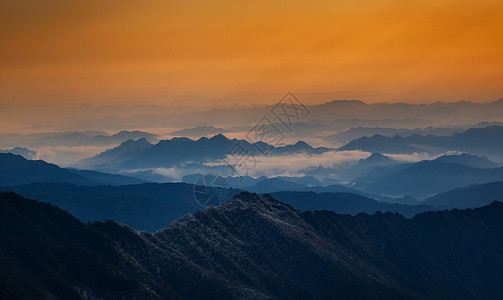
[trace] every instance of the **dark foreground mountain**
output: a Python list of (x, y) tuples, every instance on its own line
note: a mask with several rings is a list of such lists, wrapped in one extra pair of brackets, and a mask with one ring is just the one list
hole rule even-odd
[(0, 271), (0, 299), (72, 299), (102, 297), (106, 298), (153, 297), (153, 292), (133, 278), (136, 266), (119, 255), (113, 240), (107, 239), (102, 232), (80, 222), (69, 214), (53, 206), (28, 200), (12, 193), (0, 193), (0, 258), (2, 267)]
[(224, 205), (190, 215), (153, 234), (138, 232), (112, 222), (85, 225), (64, 212), (47, 204), (33, 202), (12, 194), (0, 194), (0, 232), (2, 239), (0, 246), (0, 297), (5, 299), (22, 298), (120, 298), (165, 299), (177, 298), (196, 299), (418, 299), (497, 299), (503, 297), (503, 204), (496, 202), (484, 208), (423, 213), (410, 220), (393, 213), (354, 216), (340, 215), (327, 211), (301, 212), (266, 195), (262, 197), (248, 193), (241, 193)]

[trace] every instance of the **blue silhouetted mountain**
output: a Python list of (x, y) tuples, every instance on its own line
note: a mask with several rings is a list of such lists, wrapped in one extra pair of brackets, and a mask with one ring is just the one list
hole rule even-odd
[(88, 185), (111, 184), (115, 185), (126, 184), (136, 184), (146, 182), (139, 179), (120, 175), (109, 174), (93, 171), (78, 170), (61, 168), (56, 165), (40, 160), (28, 160), (21, 156), (8, 153), (0, 153), (0, 185), (4, 186), (26, 184), (36, 182), (58, 182), (71, 183), (79, 185)]
[(125, 173), (128, 176), (133, 177), (150, 182), (162, 183), (171, 182), (175, 182), (180, 181), (175, 178), (171, 176), (162, 173), (155, 169), (149, 169), (145, 170), (132, 170)]
[(279, 146), (271, 150), (271, 154), (274, 155), (285, 155), (302, 153), (317, 154), (321, 154), (325, 152), (333, 150), (333, 149), (321, 147), (315, 148), (311, 147), (310, 145), (303, 141), (299, 141), (293, 145)]
[(153, 145), (146, 140), (146, 139), (142, 138), (135, 141), (133, 140), (129, 140), (124, 142), (119, 146), (105, 151), (93, 157), (85, 159), (76, 164), (77, 166), (85, 168), (92, 168), (100, 170), (107, 170), (114, 169), (118, 166), (127, 161), (133, 158), (137, 155), (151, 148)]
[(35, 182), (68, 182), (78, 184), (93, 184), (93, 181), (89, 179), (68, 170), (63, 169), (53, 164), (47, 163), (41, 160), (28, 160), (21, 156), (8, 153), (0, 153), (0, 185), (13, 185), (30, 183)]
[(464, 153), (460, 155), (445, 155), (437, 158), (436, 160), (448, 163), (456, 163), (471, 167), (478, 168), (496, 168), (500, 165), (496, 163), (483, 156), (481, 157)]
[(32, 159), (36, 158), (37, 152), (35, 151), (33, 151), (23, 147), (15, 147), (11, 149), (0, 150), (0, 153), (9, 153), (22, 156), (26, 159)]
[(270, 193), (276, 191), (293, 191), (305, 189), (306, 185), (299, 183), (289, 181), (279, 178), (269, 178), (261, 181), (250, 187), (245, 189), (252, 192), (261, 193)]
[[(200, 174), (191, 174), (183, 177), (182, 182), (197, 184), (198, 181), (204, 180), (205, 183), (214, 182), (216, 177), (220, 177), (219, 181), (226, 182), (222, 185), (256, 192), (269, 192), (282, 190), (291, 183), (289, 190), (305, 189), (304, 188), (312, 186), (318, 186), (322, 184), (319, 180), (312, 176), (291, 177), (287, 176), (278, 176), (269, 178), (264, 176), (261, 176), (256, 178), (249, 176), (234, 177), (230, 176), (223, 177), (221, 176), (208, 174), (204, 175)], [(255, 188), (260, 189), (261, 185), (263, 187), (268, 186), (272, 188), (265, 191), (254, 190)]]
[(462, 132), (449, 136), (423, 136), (415, 134), (407, 137), (398, 136), (388, 137), (377, 135), (370, 137), (363, 137), (353, 141), (338, 149), (343, 150), (361, 150), (370, 152), (391, 153), (417, 153), (415, 152), (441, 153), (447, 151), (458, 151), (501, 158), (501, 153), (503, 153), (503, 126), (490, 126), (483, 128), (472, 128)]
[(190, 163), (201, 163), (211, 160), (225, 159), (229, 155), (236, 155), (261, 156), (265, 154), (278, 155), (285, 155), (298, 153), (317, 154), (331, 150), (327, 148), (314, 148), (303, 142), (299, 142), (294, 145), (275, 147), (264, 142), (257, 142), (252, 144), (245, 140), (229, 139), (220, 134), (209, 138), (203, 137), (197, 140), (193, 140), (188, 138), (174, 138), (160, 141), (158, 144), (152, 145), (143, 139), (136, 141), (128, 141), (115, 148), (106, 151), (91, 158), (85, 159), (76, 165), (82, 167), (103, 170), (144, 169), (166, 167), (171, 167), (179, 164)]
[(472, 210), (459, 210), (422, 213), (411, 219), (392, 213), (341, 215), (326, 211), (300, 211), (267, 195), (240, 193), (224, 205), (189, 215), (154, 234), (136, 231), (111, 221), (86, 225), (53, 206), (28, 200), (12, 194), (0, 194), (0, 233), (5, 243), (0, 243), (0, 296), (5, 299), (20, 298), (73, 298), (140, 299), (412, 299), (498, 299), (503, 297), (503, 204), (495, 202), (488, 206)]
[[(0, 188), (5, 191), (13, 191), (26, 197), (53, 204), (69, 212), (84, 222), (96, 221), (109, 219), (126, 224), (136, 229), (154, 231), (166, 226), (171, 222), (184, 215), (202, 209), (207, 205), (220, 205), (228, 200), (237, 193), (237, 189), (227, 188), (227, 183), (224, 178), (208, 175), (198, 178), (195, 182), (197, 186), (183, 183), (147, 184), (112, 186), (79, 186), (62, 183), (37, 183)], [(307, 187), (289, 182), (284, 182), (289, 186), (283, 187), (274, 187), (270, 190), (279, 191), (297, 188), (298, 191), (285, 193), (290, 196), (283, 200), (299, 209), (321, 209), (332, 210), (339, 213), (351, 213), (383, 211), (399, 212), (409, 217), (420, 212), (434, 209), (425, 205), (406, 205), (378, 202), (365, 193), (341, 186), (315, 187)], [(209, 196), (215, 198), (213, 202), (205, 203), (199, 198), (201, 191)], [(312, 206), (306, 201), (306, 197), (313, 199)], [(303, 192), (311, 189), (324, 193)], [(279, 178), (271, 181), (280, 181)], [(361, 194), (350, 194), (354, 192)]]
[(412, 217), (418, 213), (435, 210), (435, 208), (426, 204), (418, 205), (413, 205), (394, 203), (380, 202), (373, 199), (356, 194), (339, 192), (331, 193), (325, 192), (321, 193), (292, 191), (284, 191), (271, 193), (273, 197), (298, 209), (303, 210), (329, 210), (341, 214), (350, 214), (355, 215), (359, 213), (367, 213), (371, 214), (378, 211), (385, 212), (396, 212), (408, 217)]
[(411, 129), (403, 128), (398, 129), (396, 128), (368, 127), (363, 127), (359, 126), (357, 127), (350, 128), (339, 133), (323, 137), (324, 140), (337, 143), (346, 143), (364, 137), (371, 137), (377, 135), (388, 137), (399, 136), (406, 137), (415, 134), (426, 136), (426, 135), (443, 136), (449, 136), (465, 130), (457, 127), (431, 127)]
[(443, 193), (438, 194), (429, 198), (425, 199), (422, 203), (429, 205), (438, 207), (459, 208), (472, 208), (484, 206), (494, 201), (503, 201), (503, 182), (494, 182), (490, 183), (477, 185), (472, 185), (465, 187), (456, 189)]
[[(204, 208), (201, 199), (196, 198), (196, 193), (201, 192), (195, 186), (183, 183), (150, 184), (144, 184), (113, 186), (102, 185), (98, 186), (80, 186), (64, 183), (32, 183), (32, 184), (4, 187), (0, 187), (4, 191), (12, 191), (29, 198), (55, 205), (62, 209), (67, 211), (82, 221), (87, 222), (110, 220), (125, 224), (139, 230), (155, 231), (167, 226), (173, 221), (187, 214)], [(218, 195), (223, 197), (207, 204), (217, 205), (228, 200), (238, 192), (234, 189), (228, 189)], [(216, 196), (216, 190), (210, 187), (204, 187), (204, 192), (210, 196)]]
[[(223, 185), (230, 187), (239, 188), (243, 188), (252, 186), (261, 181), (268, 178), (264, 176), (261, 176), (256, 178), (249, 176), (241, 176), (237, 177), (227, 176), (224, 177), (219, 175), (207, 174), (191, 174), (183, 177), (182, 182), (193, 184), (200, 183), (202, 181), (211, 186), (213, 182), (223, 182)], [(216, 177), (222, 177), (217, 180)]]
[(68, 170), (83, 177), (87, 178), (91, 180), (93, 185), (122, 185), (139, 184), (143, 183), (150, 182), (149, 180), (145, 180), (135, 177), (127, 176), (116, 174), (105, 173), (91, 170), (81, 170), (69, 168), (65, 169)]
[[(440, 159), (404, 164), (392, 167), (375, 168), (368, 173), (364, 177), (360, 177), (354, 180), (354, 187), (365, 191), (369, 193), (395, 196), (408, 195), (418, 199), (423, 199), (430, 196), (457, 188), (475, 184), (480, 184), (503, 180), (503, 168), (494, 168), (484, 169), (471, 167), (464, 164), (444, 162), (445, 157), (441, 157)], [(468, 164), (473, 164), (473, 161), (480, 161), (468, 155), (468, 160), (461, 156), (455, 159), (455, 161), (464, 161)], [(452, 157), (448, 157), (447, 160), (452, 160)]]
[[(236, 188), (245, 191), (260, 193), (271, 193), (285, 191), (296, 191), (322, 193), (350, 193), (363, 196), (367, 198), (375, 199), (381, 202), (396, 203), (418, 205), (418, 200), (408, 196), (390, 197), (368, 193), (364, 191), (352, 188), (346, 185), (338, 184), (322, 185), (320, 181), (311, 176), (295, 177), (280, 176), (268, 178), (264, 176), (254, 178), (249, 176), (235, 177), (224, 177), (216, 175), (191, 174), (183, 177), (182, 182), (194, 184), (232, 188)], [(357, 211), (358, 209), (355, 205)]]
[(374, 169), (380, 167), (386, 167), (397, 166), (403, 163), (386, 156), (379, 153), (372, 153), (370, 156), (364, 159), (361, 159), (354, 165), (340, 173), (342, 177), (350, 180), (360, 176), (365, 176), (369, 172)]

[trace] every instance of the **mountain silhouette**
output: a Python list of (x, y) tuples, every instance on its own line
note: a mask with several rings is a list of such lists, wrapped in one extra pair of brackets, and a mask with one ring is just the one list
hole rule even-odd
[(179, 164), (192, 162), (193, 163), (203, 163), (209, 160), (225, 159), (229, 155), (233, 153), (233, 149), (237, 149), (241, 154), (241, 151), (251, 156), (274, 155), (286, 155), (299, 153), (314, 154), (319, 154), (333, 149), (326, 148), (314, 148), (304, 142), (300, 141), (293, 145), (280, 146), (276, 147), (263, 142), (250, 143), (245, 140), (229, 139), (222, 134), (218, 134), (210, 138), (203, 137), (197, 140), (193, 140), (185, 137), (162, 140), (154, 145), (148, 143), (144, 138), (137, 141), (128, 141), (115, 148), (106, 151), (95, 156), (81, 161), (76, 165), (82, 167), (103, 170), (144, 169), (166, 167), (172, 167)]
[(110, 221), (86, 225), (53, 206), (28, 200), (11, 193), (1, 193), (0, 198), (0, 233), (5, 243), (0, 243), (0, 279), (0, 297), (5, 298), (21, 297), (32, 298), (69, 298), (84, 297), (126, 299), (136, 298), (147, 299), (195, 298), (216, 299), (354, 299), (463, 299), (486, 298), (497, 299), (503, 297), (503, 204), (498, 202), (476, 209), (421, 213), (410, 220), (393, 213), (360, 214), (356, 216), (340, 215), (327, 211), (300, 211), (267, 195), (240, 193), (224, 205), (189, 215), (153, 234), (135, 231)]
[(438, 194), (426, 199), (421, 203), (428, 205), (439, 207), (458, 208), (472, 208), (484, 206), (494, 201), (503, 201), (503, 182), (493, 182), (479, 185), (472, 185), (465, 187), (456, 189), (443, 193)]
[(0, 153), (9, 153), (22, 156), (26, 159), (33, 159), (36, 157), (37, 153), (36, 151), (33, 151), (23, 147), (15, 147), (11, 149), (0, 150)]
[[(450, 156), (432, 160), (427, 160), (414, 163), (401, 164), (397, 166), (374, 168), (364, 176), (354, 179), (354, 187), (361, 189), (369, 193), (399, 196), (402, 195), (408, 195), (418, 199), (423, 199), (438, 193), (446, 192), (453, 189), (463, 187), (474, 184), (480, 184), (503, 180), (503, 168), (476, 168), (468, 165), (479, 165), (488, 166), (493, 164), (484, 159), (475, 158), (472, 156), (461, 156), (457, 157)], [(454, 161), (459, 162), (464, 163), (454, 163)]]
[(388, 153), (392, 153), (399, 154), (404, 153), (408, 154), (424, 152), (436, 154), (448, 151), (459, 151), (479, 155), (498, 158), (501, 160), (501, 154), (503, 150), (503, 126), (489, 126), (484, 128), (471, 128), (465, 131), (449, 136), (435, 136), (431, 135), (423, 136), (416, 134), (405, 137), (400, 136), (388, 137), (380, 135), (375, 135), (371, 137), (363, 137), (350, 142), (338, 150), (359, 150), (371, 152)]
[(50, 182), (71, 183), (79, 185), (122, 184), (136, 184), (146, 182), (142, 180), (121, 175), (109, 174), (93, 171), (78, 170), (61, 168), (56, 165), (40, 160), (28, 160), (21, 156), (8, 153), (0, 153), (0, 186), (5, 186), (25, 184), (36, 182)]

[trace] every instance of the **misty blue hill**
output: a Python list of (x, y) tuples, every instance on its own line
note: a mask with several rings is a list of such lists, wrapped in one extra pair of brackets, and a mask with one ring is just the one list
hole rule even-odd
[(436, 160), (439, 161), (449, 163), (456, 163), (471, 167), (478, 168), (486, 169), (491, 168), (496, 168), (500, 166), (500, 165), (490, 160), (485, 156), (481, 156), (481, 157), (465, 153), (458, 155), (445, 155), (437, 158)]
[(311, 176), (315, 177), (321, 181), (323, 185), (339, 184), (340, 183), (340, 179), (336, 179), (332, 177), (335, 175), (340, 175), (341, 173), (339, 169), (331, 167), (323, 167), (322, 165), (318, 165), (317, 167), (312, 166), (304, 169), (299, 170), (298, 172), (307, 176)]
[(197, 137), (201, 137), (211, 135), (223, 134), (226, 133), (233, 132), (233, 130), (223, 129), (225, 128), (219, 128), (212, 126), (197, 126), (199, 127), (189, 128), (183, 129), (170, 132), (169, 135), (174, 136), (184, 137), (186, 136)]
[[(113, 186), (80, 186), (63, 183), (31, 183), (33, 184), (4, 187), (0, 187), (4, 191), (12, 191), (29, 198), (44, 202), (50, 203), (70, 213), (84, 222), (111, 220), (127, 225), (139, 230), (155, 231), (167, 226), (173, 221), (187, 214), (204, 208), (195, 197), (195, 193), (201, 191), (192, 185), (182, 183), (148, 184)], [(226, 201), (236, 194), (237, 190), (230, 189), (219, 195), (223, 196), (222, 201)], [(211, 196), (215, 195), (215, 191), (211, 187), (207, 187), (203, 190)], [(215, 198), (213, 202), (209, 202), (208, 205), (220, 205), (220, 200)]]
[(36, 158), (37, 152), (35, 151), (33, 151), (23, 147), (15, 147), (11, 149), (0, 150), (0, 153), (9, 153), (22, 156), (26, 159), (32, 159)]
[(368, 198), (375, 199), (381, 202), (406, 204), (415, 205), (419, 204), (417, 200), (409, 196), (389, 197), (369, 193), (349, 187), (345, 185), (339, 184), (322, 185), (320, 181), (311, 176), (295, 177), (278, 176), (269, 178), (262, 176), (255, 178), (249, 176), (235, 177), (224, 177), (216, 175), (191, 174), (183, 177), (182, 182), (193, 184), (202, 184), (214, 187), (236, 188), (241, 190), (259, 193), (269, 193), (285, 191), (297, 191), (321, 193), (350, 193), (360, 195)]
[[(346, 185), (338, 184), (331, 184), (333, 185), (319, 186), (315, 186), (305, 187), (297, 191), (311, 192), (320, 193), (350, 193), (377, 200), (380, 202), (393, 203), (405, 204), (412, 205), (416, 205), (420, 203), (415, 199), (409, 196), (405, 196), (393, 197), (374, 194), (368, 193), (364, 191), (353, 188)], [(277, 190), (274, 192), (278, 192), (282, 190)]]
[(111, 135), (102, 131), (67, 131), (63, 132), (54, 132), (23, 134), (0, 134), (0, 143), (4, 144), (28, 147), (55, 146), (65, 146), (69, 147), (84, 146), (105, 146), (114, 144), (118, 144), (131, 139), (138, 140), (136, 139), (144, 138), (153, 143), (158, 142), (158, 136), (147, 132), (139, 131), (121, 131)]
[(12, 193), (2, 193), (0, 197), (0, 234), (7, 243), (0, 243), (0, 298), (10, 299), (18, 297), (33, 299), (50, 297), (60, 299), (80, 298), (131, 299), (407, 299), (500, 299), (503, 295), (503, 204), (496, 202), (478, 209), (429, 212), (407, 219), (398, 214), (386, 213), (342, 215), (327, 211), (300, 211), (267, 195), (241, 193), (223, 205), (189, 215), (153, 234), (137, 231), (111, 221), (84, 224), (54, 206), (25, 199)]
[(377, 135), (388, 137), (398, 136), (407, 137), (414, 134), (418, 134), (424, 136), (428, 135), (441, 136), (449, 136), (459, 132), (464, 131), (464, 129), (459, 127), (431, 127), (411, 129), (405, 128), (399, 128), (367, 127), (354, 127), (332, 135), (322, 137), (324, 140), (338, 143), (347, 142), (364, 137), (371, 137)]
[(53, 164), (47, 163), (41, 160), (28, 160), (21, 156), (8, 153), (0, 153), (0, 185), (13, 185), (30, 183), (35, 182), (68, 182), (78, 184), (93, 184), (92, 180), (65, 169), (63, 169)]
[(98, 135), (92, 138), (96, 142), (103, 142), (105, 145), (121, 143), (130, 140), (146, 139), (148, 142), (153, 143), (157, 142), (159, 140), (158, 135), (142, 131), (135, 130), (133, 131), (129, 131), (123, 130), (111, 135)]
[(333, 150), (334, 149), (322, 147), (313, 148), (310, 145), (303, 141), (298, 141), (298, 142), (292, 145), (279, 146), (272, 149), (270, 153), (273, 155), (288, 155), (301, 153), (316, 154), (321, 154), (325, 152)]
[(276, 176), (275, 178), (295, 183), (304, 185), (309, 187), (312, 186), (317, 186), (321, 185), (321, 182), (316, 178), (312, 176), (301, 176), (297, 177), (287, 176)]
[(197, 140), (193, 140), (188, 138), (175, 138), (159, 141), (155, 146), (142, 139), (135, 141), (128, 141), (115, 148), (108, 150), (93, 157), (81, 161), (78, 165), (86, 168), (119, 170), (124, 169), (144, 169), (164, 167), (171, 167), (179, 164), (191, 162), (197, 162), (201, 163), (210, 160), (224, 159), (231, 153), (243, 153), (242, 150), (251, 155), (260, 156), (266, 153), (273, 155), (285, 155), (301, 153), (312, 154), (317, 154), (332, 150), (327, 148), (313, 148), (306, 143), (300, 141), (294, 145), (275, 147), (263, 142), (259, 142), (252, 144), (245, 140), (229, 139), (220, 134), (209, 138), (203, 137)]
[(8, 153), (0, 153), (0, 185), (4, 186), (26, 184), (36, 182), (51, 182), (70, 183), (80, 185), (90, 185), (111, 184), (115, 185), (126, 184), (136, 184), (146, 182), (139, 179), (120, 175), (109, 174), (93, 171), (78, 170), (61, 168), (57, 165), (51, 164), (41, 160), (28, 160), (21, 156)]
[(465, 187), (456, 189), (443, 193), (438, 194), (429, 198), (425, 199), (422, 203), (433, 206), (440, 207), (463, 208), (472, 208), (484, 206), (494, 201), (503, 201), (503, 182), (494, 182), (480, 185), (472, 185)]
[[(53, 204), (69, 212), (84, 222), (105, 220), (110, 219), (130, 226), (140, 230), (154, 231), (166, 226), (171, 222), (189, 213), (203, 209), (201, 194), (213, 197), (206, 205), (212, 205), (217, 206), (231, 198), (237, 193), (237, 189), (225, 189), (219, 179), (206, 177), (205, 186), (182, 183), (173, 183), (157, 184), (153, 183), (132, 185), (110, 186), (103, 185), (97, 186), (80, 186), (63, 183), (37, 183), (0, 188), (4, 191), (13, 191), (26, 197)], [(332, 210), (339, 213), (351, 213), (385, 211), (400, 212), (407, 216), (411, 216), (418, 212), (434, 209), (425, 205), (418, 206), (414, 205), (391, 204), (377, 201), (368, 197), (349, 193), (348, 191), (359, 192), (348, 188), (326, 187), (322, 196), (312, 192), (307, 193), (302, 191), (286, 192), (289, 197), (283, 200), (299, 209), (321, 209)], [(312, 203), (305, 200), (308, 196), (314, 199)], [(341, 191), (345, 193), (327, 193), (326, 191)], [(215, 188), (219, 188), (219, 199)], [(321, 197), (322, 201), (313, 202)]]
[[(238, 176), (240, 177), (227, 176), (223, 177), (218, 175), (206, 174), (191, 174), (183, 177), (182, 182), (193, 184), (199, 184), (203, 181), (208, 185), (223, 184), (221, 185), (230, 187), (239, 188), (243, 188), (252, 186), (261, 181), (268, 178), (264, 176), (261, 176), (256, 178), (249, 176)], [(217, 177), (221, 177), (221, 179), (217, 179)]]
[(269, 178), (261, 181), (250, 187), (248, 187), (245, 189), (252, 192), (261, 193), (270, 193), (276, 191), (289, 191), (287, 190), (293, 191), (305, 189), (306, 185), (299, 183), (288, 181), (284, 179), (276, 178)]
[(100, 170), (109, 170), (114, 169), (118, 166), (127, 161), (133, 158), (137, 155), (145, 151), (153, 146), (153, 145), (143, 138), (136, 140), (129, 140), (124, 142), (119, 146), (105, 151), (93, 157), (85, 159), (75, 164), (80, 167), (97, 169)]
[(105, 173), (91, 170), (81, 170), (68, 168), (66, 169), (70, 171), (83, 177), (91, 179), (95, 184), (104, 185), (125, 185), (146, 183), (151, 181), (136, 178), (138, 177), (127, 176), (116, 174)]
[[(463, 187), (474, 184), (480, 184), (503, 180), (503, 168), (477, 168), (469, 166), (475, 161), (479, 164), (479, 162), (486, 162), (486, 159), (477, 159), (472, 156), (461, 156), (454, 159), (451, 157), (441, 157), (435, 160), (404, 164), (393, 167), (376, 168), (369, 172), (366, 176), (360, 177), (354, 180), (354, 187), (365, 191), (369, 193), (395, 196), (408, 195), (418, 199), (423, 199), (438, 193), (446, 192), (452, 189)], [(466, 164), (446, 162), (443, 160), (454, 161), (462, 161)]]
[(435, 208), (426, 204), (418, 205), (413, 205), (381, 202), (359, 195), (352, 193), (344, 193), (340, 192), (332, 193), (298, 192), (285, 191), (270, 193), (273, 197), (298, 209), (305, 210), (329, 210), (341, 214), (350, 214), (354, 215), (362, 212), (371, 214), (378, 211), (385, 212), (396, 212), (408, 217), (412, 217), (418, 213), (435, 210)]
[(158, 172), (154, 169), (148, 169), (146, 170), (135, 170), (126, 172), (123, 174), (132, 177), (137, 178), (146, 181), (151, 182), (162, 183), (171, 182), (175, 182), (180, 181), (175, 178), (167, 175), (162, 174)]
[[(237, 177), (229, 176), (222, 177), (222, 176), (207, 174), (208, 175), (196, 174), (190, 174), (192, 175), (187, 175), (182, 178), (182, 182), (194, 184), (200, 184), (203, 179), (206, 184), (213, 184), (213, 182), (219, 182), (224, 186), (244, 189), (248, 190), (254, 186), (269, 185), (273, 187), (277, 184), (286, 186), (290, 183), (293, 183), (292, 188), (294, 187), (305, 188), (311, 186), (318, 186), (322, 184), (319, 180), (312, 176), (291, 177), (287, 176), (277, 176), (269, 178), (264, 176), (261, 176), (256, 178), (249, 176), (241, 176)], [(273, 188), (273, 192), (278, 189)]]
[[(426, 120), (430, 120), (429, 125), (437, 123), (445, 124), (462, 117), (466, 120), (474, 121), (487, 120), (501, 121), (501, 111), (503, 111), (503, 100), (483, 103), (476, 103), (467, 101), (453, 102), (437, 102), (428, 104), (388, 103), (373, 103), (369, 104), (356, 100), (335, 100), (323, 104), (308, 106), (311, 112), (310, 117), (317, 120), (352, 119), (360, 119), (377, 120), (392, 119), (398, 116), (403, 119), (408, 119), (417, 118)], [(403, 121), (401, 126), (396, 128), (404, 128)], [(446, 119), (446, 115), (453, 119)], [(384, 152), (378, 150), (373, 152)], [(367, 126), (365, 125), (356, 125), (359, 126)]]
[(387, 168), (404, 164), (402, 162), (395, 160), (388, 156), (378, 153), (372, 153), (370, 156), (364, 159), (360, 159), (356, 164), (346, 169), (342, 172), (340, 172), (340, 176), (349, 180), (359, 177), (364, 176), (368, 173), (377, 168)]
[(501, 159), (503, 151), (503, 126), (490, 126), (483, 128), (472, 128), (462, 132), (449, 136), (435, 136), (431, 135), (423, 136), (416, 134), (406, 137), (399, 136), (389, 137), (378, 135), (370, 137), (363, 137), (352, 141), (338, 150), (359, 150), (371, 152), (390, 153), (398, 154), (403, 153), (407, 154), (424, 152), (436, 154), (448, 151), (459, 151), (479, 155), (484, 155), (490, 157), (495, 157)]

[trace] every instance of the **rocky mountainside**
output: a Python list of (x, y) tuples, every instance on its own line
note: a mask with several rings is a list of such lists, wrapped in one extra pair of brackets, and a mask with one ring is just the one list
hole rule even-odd
[(503, 203), (495, 202), (484, 208), (422, 213), (411, 219), (392, 213), (360, 214), (356, 216), (340, 215), (327, 211), (300, 211), (267, 195), (261, 196), (245, 192), (219, 207), (211, 207), (178, 220), (166, 228), (153, 234), (135, 231), (110, 221), (84, 225), (69, 215), (47, 204), (33, 202), (10, 193), (0, 194), (0, 232), (2, 239), (0, 250), (1, 273), (0, 292), (2, 298), (13, 298), (23, 295), (45, 298), (66, 298), (77, 295), (89, 298), (106, 297), (120, 298), (257, 299), (450, 299), (502, 298), (503, 291)]

